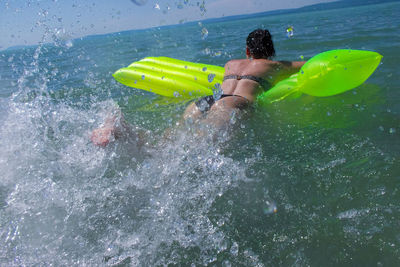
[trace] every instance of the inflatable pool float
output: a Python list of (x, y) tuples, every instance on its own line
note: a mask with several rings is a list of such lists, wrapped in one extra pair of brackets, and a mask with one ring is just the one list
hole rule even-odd
[[(320, 97), (336, 95), (352, 89), (362, 84), (375, 71), (381, 60), (382, 56), (376, 52), (359, 50), (332, 50), (315, 55), (303, 65), (299, 72), (277, 83), (271, 88), (258, 96), (257, 101), (261, 103), (270, 103), (290, 97), (298, 96), (304, 93), (310, 95)], [(113, 75), (116, 80), (125, 85), (169, 97), (188, 99), (220, 93), (220, 89), (225, 71), (223, 67), (199, 63), (194, 63), (166, 57), (147, 57), (115, 72)]]

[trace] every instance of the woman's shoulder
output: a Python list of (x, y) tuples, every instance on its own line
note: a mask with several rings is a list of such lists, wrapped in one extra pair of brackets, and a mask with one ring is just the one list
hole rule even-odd
[(226, 70), (231, 70), (229, 71), (237, 72), (243, 69), (244, 68), (246, 68), (248, 64), (247, 59), (232, 59), (227, 62), (224, 67), (225, 67)]
[(228, 61), (227, 62), (225, 65), (230, 65), (241, 64), (249, 60), (247, 59), (232, 59)]

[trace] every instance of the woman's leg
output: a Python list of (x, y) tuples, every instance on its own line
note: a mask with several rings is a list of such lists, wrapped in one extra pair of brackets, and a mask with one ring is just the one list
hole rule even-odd
[(187, 107), (183, 115), (183, 119), (186, 121), (190, 120), (194, 122), (199, 120), (199, 119), (203, 117), (203, 113), (200, 110), (196, 105), (195, 102), (193, 102)]
[(120, 109), (112, 114), (109, 114), (106, 119), (102, 126), (92, 131), (90, 138), (95, 145), (105, 147), (111, 142), (117, 139), (125, 139), (129, 142), (135, 142), (140, 148), (145, 142), (145, 134), (143, 130), (137, 128), (133, 129), (133, 127), (126, 122), (122, 113)]
[(217, 129), (221, 129), (225, 128), (231, 124), (235, 118), (235, 115), (241, 110), (249, 106), (250, 102), (246, 99), (242, 97), (236, 96), (229, 96), (221, 99), (216, 102), (210, 109), (207, 113), (207, 115), (203, 122), (216, 128)]

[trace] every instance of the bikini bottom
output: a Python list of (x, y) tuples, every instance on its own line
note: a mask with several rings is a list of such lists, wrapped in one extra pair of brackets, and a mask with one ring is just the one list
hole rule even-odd
[(239, 97), (246, 99), (247, 102), (249, 102), (245, 97), (238, 95), (226, 94), (222, 94), (220, 98), (216, 100), (214, 96), (212, 95), (206, 96), (201, 98), (195, 102), (195, 104), (202, 113), (204, 113), (208, 111), (218, 100), (223, 98), (226, 97), (234, 96)]

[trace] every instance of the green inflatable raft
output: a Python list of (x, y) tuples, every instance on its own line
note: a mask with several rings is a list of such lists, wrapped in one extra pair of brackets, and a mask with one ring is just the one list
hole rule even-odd
[[(321, 97), (336, 95), (354, 88), (366, 81), (380, 63), (382, 56), (376, 52), (359, 50), (332, 50), (318, 54), (305, 63), (299, 72), (277, 83), (270, 89), (258, 96), (257, 101), (261, 103), (270, 103), (290, 97), (298, 96), (304, 93), (309, 95)], [(166, 57), (147, 57), (115, 72), (113, 75), (116, 80), (125, 85), (169, 97), (174, 97), (186, 99), (197, 98), (202, 96), (211, 95), (220, 90), (224, 74), (224, 67), (189, 62)]]

